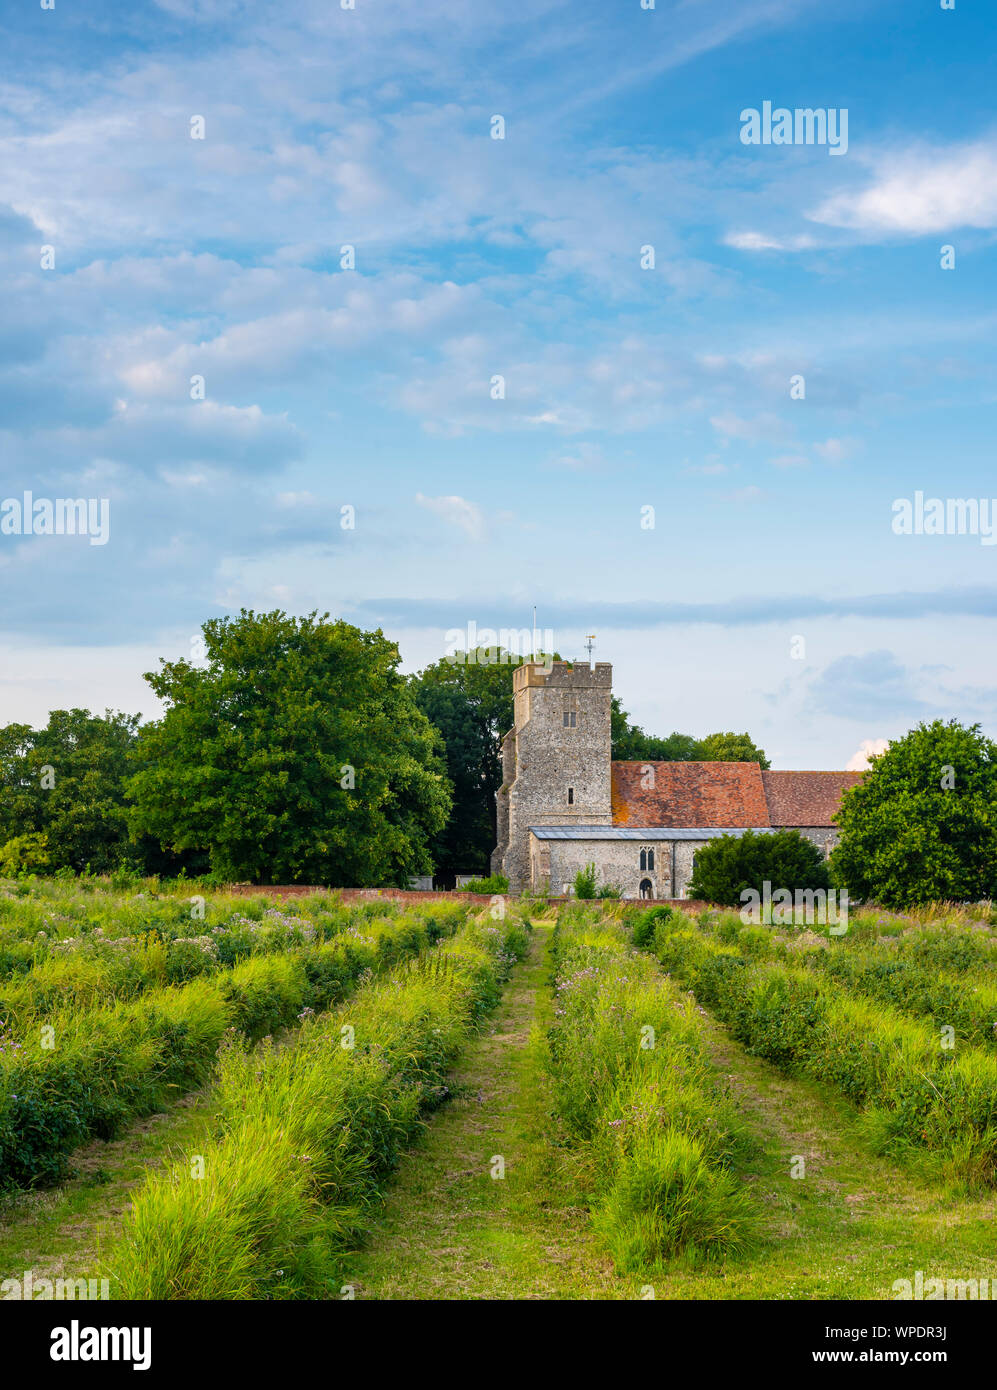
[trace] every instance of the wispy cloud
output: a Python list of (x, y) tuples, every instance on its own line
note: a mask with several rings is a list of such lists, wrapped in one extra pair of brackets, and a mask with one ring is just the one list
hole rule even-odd
[(449, 524), (463, 531), (470, 539), (477, 540), (484, 535), (484, 518), (480, 506), (457, 495), (429, 497), (417, 492), (416, 499), (418, 505), (431, 512)]
[[(997, 619), (997, 587), (984, 585), (973, 587), (951, 587), (929, 592), (904, 591), (828, 598), (810, 594), (732, 598), (724, 602), (684, 603), (644, 599), (627, 602), (608, 602), (603, 600), (545, 601), (545, 612), (556, 625), (580, 625), (597, 622), (607, 629), (631, 630), (669, 624), (683, 625), (706, 624), (734, 627), (817, 618), (846, 618), (916, 620), (935, 615)], [(482, 621), (502, 623), (502, 610), (516, 611), (520, 600), (462, 596), (449, 599), (386, 597), (354, 601), (351, 606), (356, 612), (368, 614), (372, 620), (401, 624), (451, 627), (454, 611), (483, 613)]]

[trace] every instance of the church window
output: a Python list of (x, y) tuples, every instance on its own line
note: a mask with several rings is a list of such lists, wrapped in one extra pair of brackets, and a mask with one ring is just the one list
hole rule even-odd
[(567, 804), (572, 805), (574, 801), (574, 789), (571, 787), (567, 787)]
[(641, 872), (648, 871), (654, 872), (654, 851), (653, 847), (649, 847), (640, 849), (640, 868)]
[(576, 727), (576, 712), (573, 710), (565, 710), (563, 716), (563, 726), (572, 728)]

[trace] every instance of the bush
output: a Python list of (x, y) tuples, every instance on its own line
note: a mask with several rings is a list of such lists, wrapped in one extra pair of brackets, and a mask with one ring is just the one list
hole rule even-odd
[(39, 872), (45, 869), (50, 861), (47, 846), (47, 835), (38, 833), (26, 833), (9, 840), (0, 848), (0, 875), (13, 876), (18, 874)]
[(659, 924), (665, 924), (673, 920), (676, 914), (670, 906), (662, 904), (651, 908), (639, 914), (634, 921), (633, 932), (633, 944), (642, 950), (651, 944)]
[(493, 874), (487, 877), (472, 879), (460, 890), (469, 893), (488, 895), (496, 895), (507, 894), (509, 889), (509, 882), (507, 876), (500, 874)]
[(575, 897), (582, 900), (592, 900), (596, 898), (597, 880), (597, 872), (595, 864), (591, 862), (576, 873), (574, 881)]
[(781, 890), (829, 889), (828, 869), (820, 849), (799, 832), (794, 830), (760, 833), (747, 830), (741, 836), (725, 835), (713, 840), (695, 854), (693, 876), (688, 887), (689, 897), (732, 907), (741, 906), (743, 893), (751, 889), (761, 897), (766, 881), (772, 893)]

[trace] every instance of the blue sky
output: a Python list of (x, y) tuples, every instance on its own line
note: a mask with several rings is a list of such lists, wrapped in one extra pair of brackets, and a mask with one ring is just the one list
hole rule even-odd
[[(994, 498), (996, 139), (993, 18), (968, 0), (818, 3), (598, 0), (397, 0), (282, 4), (171, 0), (139, 6), (2, 5), (7, 55), (0, 78), (0, 497), (109, 497), (111, 538), (0, 535), (0, 723), (75, 704), (157, 713), (140, 672), (189, 652), (202, 620), (245, 607), (325, 610), (397, 638), (407, 670), (439, 656), (450, 628), (523, 628), (533, 612), (569, 656), (592, 630), (626, 706), (652, 732), (749, 729), (780, 767), (843, 767), (865, 744), (898, 736), (920, 718), (957, 716), (997, 734), (994, 548), (973, 535), (895, 536), (892, 502), (912, 495)], [(817, 146), (742, 144), (740, 112), (773, 106), (848, 109), (848, 153)], [(355, 246), (356, 269), (340, 269), (343, 245)], [(356, 529), (341, 529), (342, 507), (356, 508)], [(191, 400), (191, 377), (204, 376), (204, 400)], [(491, 139), (492, 116), (505, 118), (505, 140)]]

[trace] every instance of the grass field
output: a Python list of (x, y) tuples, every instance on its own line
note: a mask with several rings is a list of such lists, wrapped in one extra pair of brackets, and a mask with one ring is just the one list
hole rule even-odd
[(997, 1201), (997, 938), (989, 908), (942, 910), (913, 917), (858, 912), (842, 938), (811, 929), (746, 926), (735, 913), (654, 914), (623, 904), (509, 905), (503, 916), (457, 901), (412, 906), (374, 900), (345, 905), (333, 893), (280, 901), (146, 889), (127, 893), (45, 883), (0, 888), (0, 1279), (107, 1277), (112, 1297), (183, 1299), (893, 1299), (896, 1280), (997, 1280), (992, 1233)]

